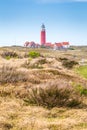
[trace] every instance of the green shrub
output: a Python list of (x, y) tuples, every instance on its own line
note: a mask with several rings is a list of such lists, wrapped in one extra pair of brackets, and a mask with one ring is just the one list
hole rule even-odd
[(10, 60), (11, 57), (10, 56), (6, 56), (5, 59)]
[(29, 52), (29, 57), (34, 58), (41, 56), (40, 55), (40, 53), (38, 52), (33, 51)]
[(78, 92), (82, 95), (87, 96), (87, 88), (82, 87), (84, 86), (78, 85), (75, 87)]
[(67, 49), (71, 50), (75, 50), (75, 48), (70, 47)]
[(87, 96), (87, 89), (83, 89), (81, 92), (81, 94)]
[(77, 68), (76, 67), (76, 72), (82, 76), (87, 79), (87, 65), (85, 66), (81, 66)]

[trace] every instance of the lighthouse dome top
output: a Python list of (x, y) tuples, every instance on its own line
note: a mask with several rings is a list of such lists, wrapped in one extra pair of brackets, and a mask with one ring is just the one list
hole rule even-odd
[(43, 31), (45, 29), (45, 25), (43, 23), (41, 27)]

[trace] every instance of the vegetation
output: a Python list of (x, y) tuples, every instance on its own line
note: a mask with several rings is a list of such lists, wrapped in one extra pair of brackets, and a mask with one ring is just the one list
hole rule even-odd
[[(0, 48), (0, 130), (69, 130), (67, 129), (74, 130), (87, 130), (87, 78), (84, 76), (80, 76), (83, 75), (79, 73), (78, 68), (79, 70), (79, 65), (76, 66), (75, 69), (70, 69), (63, 66), (63, 62), (73, 61), (77, 61), (79, 63), (82, 59), (83, 56), (86, 60), (87, 58), (87, 48), (75, 48), (75, 50), (60, 51), (56, 50), (56, 51), (44, 48), (32, 49), (34, 48), (16, 47), (2, 47), (4, 48)], [(18, 56), (17, 60), (14, 56), (11, 60), (5, 60), (3, 56), (1, 54), (5, 52), (15, 52)], [(31, 51), (37, 52), (41, 55), (39, 57), (33, 58), (29, 56), (29, 52), (33, 52)], [(85, 71), (84, 72), (86, 76), (86, 66), (83, 67), (85, 67)], [(22, 59), (20, 58), (18, 57), (21, 56), (22, 56)], [(39, 66), (43, 67), (41, 68), (37, 67)]]
[(1, 84), (10, 83), (20, 82), (20, 81), (24, 82), (28, 80), (28, 78), (27, 78), (25, 73), (17, 71), (16, 68), (9, 66), (2, 66), (0, 69), (0, 82)]
[(78, 65), (78, 62), (73, 60), (70, 60), (66, 58), (59, 58), (59, 59), (62, 63), (63, 66), (69, 69), (71, 69), (76, 65)]
[(28, 69), (42, 69), (44, 67), (42, 65), (48, 62), (46, 60), (45, 58), (39, 58), (37, 59), (32, 59), (34, 60), (29, 59), (26, 61), (25, 62), (22, 66)]
[(87, 78), (87, 66), (81, 66), (77, 68), (76, 67), (76, 71), (82, 76), (86, 78)]
[(82, 95), (87, 96), (87, 88), (79, 84), (78, 86), (76, 83), (75, 88), (75, 90), (79, 92), (81, 96)]
[(74, 66), (78, 64), (78, 62), (74, 61), (64, 61), (63, 64), (63, 66), (67, 68), (72, 69), (73, 67)]
[(81, 105), (81, 97), (79, 93), (75, 92), (75, 90), (73, 90), (70, 88), (68, 88), (68, 86), (65, 88), (60, 88), (57, 86), (51, 86), (50, 83), (48, 87), (45, 87), (41, 88), (43, 87), (35, 88), (37, 87), (31, 88), (31, 90), (29, 92), (29, 96), (26, 100), (26, 97), (24, 101), (30, 104), (38, 105), (39, 106), (43, 106), (48, 108), (59, 107), (74, 107), (79, 105), (80, 103)]
[(66, 61), (69, 60), (65, 57), (61, 58), (60, 56), (59, 60), (62, 61)]
[(40, 55), (40, 53), (39, 52), (31, 51), (29, 53), (29, 57), (34, 58), (41, 56)]
[(6, 51), (2, 53), (1, 56), (6, 59), (9, 60), (11, 58), (18, 58), (18, 54), (16, 52), (10, 51)]

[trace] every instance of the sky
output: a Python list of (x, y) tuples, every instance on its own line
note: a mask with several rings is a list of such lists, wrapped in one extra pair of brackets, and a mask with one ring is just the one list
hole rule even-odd
[(47, 42), (51, 42), (53, 43), (58, 42), (69, 41), (71, 45), (87, 45), (87, 0), (0, 0), (0, 46), (17, 45), (22, 45), (27, 41), (35, 41), (36, 43), (40, 43), (40, 35), (41, 27), (42, 23), (44, 23), (46, 28), (46, 36)]

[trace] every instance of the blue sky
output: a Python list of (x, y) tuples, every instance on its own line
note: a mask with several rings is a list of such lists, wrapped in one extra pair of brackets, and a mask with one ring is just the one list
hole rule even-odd
[(0, 0), (0, 46), (9, 45), (15, 45), (13, 44), (20, 45), (24, 45), (22, 44), (26, 41), (34, 41), (38, 43), (40, 43), (40, 36), (41, 24), (44, 23), (46, 27), (47, 41), (48, 42), (53, 42), (51, 43), (57, 42), (68, 41), (73, 45), (87, 45), (87, 0)]

